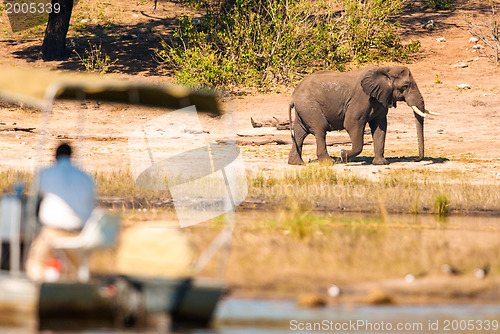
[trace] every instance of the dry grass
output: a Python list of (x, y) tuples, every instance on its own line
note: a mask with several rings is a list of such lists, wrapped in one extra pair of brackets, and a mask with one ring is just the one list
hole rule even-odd
[(25, 190), (28, 191), (33, 181), (33, 174), (28, 172), (17, 170), (11, 169), (7, 169), (0, 172), (0, 193), (14, 193), (14, 188), (16, 184), (21, 183), (26, 186)]
[(432, 275), (441, 275), (441, 264), (448, 263), (464, 274), (472, 277), (474, 269), (489, 265), (491, 269), (491, 275), (497, 275), (500, 271), (500, 262), (497, 255), (500, 250), (499, 229), (484, 231), (482, 227), (473, 223), (464, 228), (448, 223), (442, 223), (431, 218), (430, 223), (406, 222), (398, 219), (386, 221), (375, 217), (371, 219), (328, 215), (316, 215), (301, 210), (297, 205), (296, 209), (283, 210), (250, 224), (238, 224), (235, 230), (233, 246), (227, 275), (229, 282), (243, 290), (252, 290), (260, 293), (271, 290), (286, 293), (297, 291), (324, 291), (328, 285), (333, 283), (343, 285), (398, 277), (402, 279), (406, 274), (411, 273), (417, 277)]
[[(473, 299), (487, 292), (498, 280), (500, 272), (500, 261), (497, 256), (500, 251), (500, 230), (498, 219), (489, 224), (471, 219), (466, 224), (456, 223), (452, 217), (446, 224), (431, 217), (423, 220), (390, 216), (385, 221), (376, 216), (319, 214), (312, 213), (301, 205), (290, 203), (289, 207), (273, 212), (244, 212), (238, 213), (226, 275), (228, 283), (238, 295), (257, 296), (295, 296), (299, 293), (325, 293), (329, 284), (336, 284), (342, 289), (349, 286), (396, 278), (396, 283), (388, 287), (395, 295), (409, 293), (425, 303), (425, 297), (450, 299), (461, 298), (467, 291), (467, 297)], [(208, 222), (183, 229), (190, 237), (200, 254), (224, 227), (223, 220), (219, 218)], [(171, 212), (156, 212), (152, 210), (140, 213), (128, 210), (123, 212), (125, 226), (132, 226), (151, 220), (170, 221), (174, 216)], [(217, 276), (220, 257), (216, 256), (203, 271), (202, 275)], [(93, 264), (95, 269), (101, 271), (113, 262), (113, 254), (108, 253)], [(490, 266), (490, 274), (484, 281), (474, 278), (474, 269)], [(441, 272), (441, 265), (447, 263), (461, 273), (453, 278)], [(409, 272), (417, 278), (415, 285), (407, 285), (403, 279)], [(452, 283), (458, 279), (468, 281), (467, 287), (442, 284), (448, 280)], [(439, 288), (432, 288), (436, 279), (441, 284)]]
[[(440, 282), (452, 278), (440, 270), (443, 264), (450, 264), (460, 273), (458, 277), (471, 281), (468, 297), (472, 298), (488, 289), (490, 280), (498, 281), (500, 270), (500, 261), (497, 256), (500, 251), (500, 229), (497, 218), (491, 217), (481, 221), (473, 217), (461, 220), (451, 216), (446, 223), (431, 216), (388, 216), (383, 219), (380, 215), (319, 213), (296, 201), (289, 201), (287, 205), (278, 210), (262, 212), (246, 211), (238, 213), (226, 275), (229, 284), (239, 295), (264, 296), (295, 296), (299, 293), (324, 293), (329, 285), (333, 283), (343, 288), (350, 285), (396, 278), (403, 284), (405, 275), (412, 273), (418, 281), (438, 277)], [(223, 222), (221, 218), (183, 229), (197, 246), (200, 254), (223, 228)], [(425, 285), (431, 297), (454, 298), (461, 297), (445, 288), (435, 289)], [(215, 257), (201, 274), (216, 276), (220, 257)], [(474, 278), (474, 269), (490, 266), (490, 273), (485, 282)], [(133, 224), (140, 224), (136, 213), (131, 213)], [(475, 294), (473, 287), (481, 283), (481, 289)], [(152, 215), (161, 220), (161, 213)]]
[(150, 198), (154, 196), (161, 196), (164, 194), (160, 192), (155, 193), (151, 191), (143, 190), (137, 186), (129, 169), (122, 169), (117, 171), (95, 172), (93, 176), (97, 185), (97, 191), (100, 196), (127, 197), (132, 197), (140, 199)]
[(364, 211), (380, 211), (380, 202), (390, 212), (421, 213), (435, 213), (441, 215), (449, 213), (461, 213), (487, 211), (499, 212), (500, 208), (500, 183), (470, 182), (469, 174), (457, 171), (442, 171), (438, 173), (425, 169), (414, 169), (394, 170), (375, 179), (367, 177), (362, 177), (351, 172), (344, 172), (332, 167), (310, 164), (298, 170), (289, 171), (280, 173), (266, 173), (260, 172), (252, 176), (249, 180), (249, 198), (257, 200), (275, 202), (282, 205), (284, 199), (291, 197), (316, 209)]
[[(249, 191), (247, 201), (256, 202), (271, 209), (286, 205), (289, 198), (312, 210), (377, 212), (402, 213), (432, 213), (444, 217), (449, 214), (461, 214), (486, 212), (493, 213), (500, 213), (500, 182), (493, 180), (489, 182), (470, 182), (472, 172), (451, 170), (438, 172), (426, 169), (398, 169), (379, 175), (375, 178), (337, 169), (331, 166), (324, 166), (317, 164), (310, 164), (299, 169), (279, 171), (273, 170), (249, 174), (247, 179)], [(94, 173), (99, 196), (125, 200), (138, 203), (139, 207), (148, 208), (161, 206), (172, 200), (169, 191), (150, 191), (139, 188), (135, 183), (133, 177), (128, 169), (122, 169)], [(23, 180), (28, 186), (33, 178), (31, 173), (9, 169), (0, 172), (0, 192), (11, 192), (17, 180)]]
[[(437, 277), (439, 282), (454, 278), (440, 271), (443, 264), (448, 264), (460, 271), (458, 278), (469, 280), (468, 297), (472, 298), (485, 291), (498, 280), (500, 269), (498, 254), (500, 250), (500, 229), (497, 218), (488, 218), (487, 222), (476, 220), (472, 217), (464, 223), (451, 216), (446, 223), (429, 216), (388, 216), (385, 220), (376, 215), (315, 213), (299, 203), (289, 202), (287, 206), (272, 212), (238, 212), (226, 275), (229, 284), (237, 294), (251, 296), (295, 296), (299, 293), (324, 293), (330, 284), (336, 284), (343, 289), (348, 286), (395, 278), (403, 284), (405, 275), (412, 273), (418, 282)], [(188, 234), (201, 253), (223, 228), (223, 222), (221, 218), (183, 229)], [(447, 288), (434, 289), (428, 285), (420, 287), (430, 293), (429, 297), (460, 298), (457, 294)], [(212, 276), (217, 274), (220, 257), (215, 257), (201, 274)], [(474, 278), (474, 269), (490, 266), (490, 275), (483, 281)], [(127, 224), (141, 224), (137, 212), (125, 212)], [(165, 214), (148, 214), (149, 218), (162, 220)], [(475, 293), (474, 287), (479, 284), (481, 288)]]

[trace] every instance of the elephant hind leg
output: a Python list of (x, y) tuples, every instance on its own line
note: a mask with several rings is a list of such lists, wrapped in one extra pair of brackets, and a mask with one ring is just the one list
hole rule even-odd
[(363, 148), (364, 137), (364, 129), (366, 124), (359, 124), (347, 130), (351, 140), (352, 146), (351, 150), (345, 151), (347, 150), (341, 150), (341, 156), (342, 162), (347, 162), (352, 158), (358, 155), (362, 152)]
[(304, 140), (309, 133), (305, 128), (301, 122), (297, 119), (294, 123), (293, 127), (294, 131), (294, 135), (292, 138), (292, 146), (291, 150), (289, 154), (288, 164), (295, 165), (300, 165), (305, 164), (301, 156), (302, 154), (302, 148)]

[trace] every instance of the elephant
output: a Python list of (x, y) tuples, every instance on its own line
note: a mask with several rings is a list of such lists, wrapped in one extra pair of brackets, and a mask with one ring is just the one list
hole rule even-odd
[[(363, 148), (363, 140), (365, 125), (369, 124), (373, 138), (374, 152), (373, 165), (384, 165), (389, 163), (384, 157), (384, 150), (387, 127), (387, 117), (388, 109), (396, 106), (396, 101), (404, 101), (413, 109), (416, 122), (419, 152), (419, 156), (414, 161), (421, 161), (424, 157), (424, 118), (426, 114), (439, 115), (426, 110), (424, 100), (409, 69), (404, 66), (395, 66), (385, 67), (371, 66), (366, 68), (343, 73), (327, 70), (319, 71), (305, 77), (294, 90), (289, 106), (290, 125), (292, 137), (292, 148), (289, 154), (288, 163), (294, 165), (303, 164), (302, 156), (302, 147), (305, 137), (309, 134), (313, 134), (316, 139), (318, 160), (322, 162), (334, 162), (327, 152), (326, 143), (326, 131), (341, 130), (346, 129), (350, 137), (352, 144), (351, 150), (341, 150), (341, 160), (345, 162), (361, 153)], [(292, 125), (292, 111), (295, 107), (295, 121)]]

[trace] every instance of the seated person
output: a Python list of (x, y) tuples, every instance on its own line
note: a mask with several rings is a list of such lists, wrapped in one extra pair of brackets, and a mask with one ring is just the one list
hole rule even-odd
[[(32, 244), (29, 253), (26, 268), (28, 277), (35, 281), (44, 281), (45, 262), (53, 256), (51, 241), (56, 238), (77, 236), (90, 216), (95, 206), (95, 187), (92, 178), (71, 163), (70, 159), (72, 151), (70, 145), (63, 143), (56, 150), (56, 162), (53, 166), (40, 171), (38, 178), (41, 199), (38, 217), (42, 227)], [(74, 267), (78, 268), (77, 259), (70, 254), (66, 254)], [(68, 276), (76, 276), (76, 269), (73, 274)]]

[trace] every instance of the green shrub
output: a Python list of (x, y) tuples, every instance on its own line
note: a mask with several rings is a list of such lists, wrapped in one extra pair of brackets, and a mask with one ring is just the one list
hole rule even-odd
[(442, 194), (440, 194), (435, 197), (434, 205), (435, 213), (439, 218), (443, 218), (447, 216), (448, 215), (449, 207), (449, 201), (446, 195)]
[(113, 61), (111, 59), (106, 53), (102, 47), (101, 43), (98, 45), (88, 41), (89, 45), (89, 49), (85, 49), (85, 53), (82, 57), (76, 50), (73, 50), (77, 55), (80, 60), (81, 64), (84, 66), (86, 71), (92, 72), (96, 72), (100, 74), (104, 74), (108, 72), (110, 67), (115, 64), (118, 60), (117, 59)]
[(362, 3), (356, 0), (342, 0), (340, 5), (327, 0), (310, 1), (300, 0), (183, 0), (205, 15), (200, 19), (185, 15), (179, 21), (179, 26), (171, 42), (163, 42), (156, 52), (157, 58), (171, 68), (180, 83), (192, 85), (210, 85), (227, 88), (237, 85), (265, 88), (278, 83), (291, 83), (316, 70), (325, 69), (342, 70), (348, 61), (364, 62), (378, 60), (403, 60), (420, 45), (416, 42), (404, 47), (396, 33), (397, 25), (390, 21), (390, 17), (400, 11), (402, 0), (373, 0)]
[(350, 54), (350, 58), (362, 63), (377, 60), (399, 60), (406, 59), (410, 53), (417, 51), (421, 44), (417, 41), (405, 46), (401, 44), (400, 38), (397, 34), (398, 23), (391, 22), (391, 17), (401, 11), (402, 0), (374, 0), (361, 2), (357, 0), (343, 0), (345, 13), (343, 22), (344, 34), (342, 39), (346, 44)]
[(219, 58), (217, 54), (209, 45), (205, 44), (196, 45), (192, 47), (174, 48), (170, 49), (166, 42), (162, 41), (161, 44), (164, 49), (157, 54), (172, 64), (175, 64), (175, 74), (178, 81), (184, 84), (194, 86), (202, 85), (205, 86), (220, 86), (224, 87), (232, 84), (237, 84), (241, 81), (237, 74), (234, 62), (226, 58)]
[(424, 3), (424, 7), (429, 8), (431, 8), (439, 10), (448, 10), (452, 8), (452, 6), (455, 1), (456, 0), (428, 0)]

